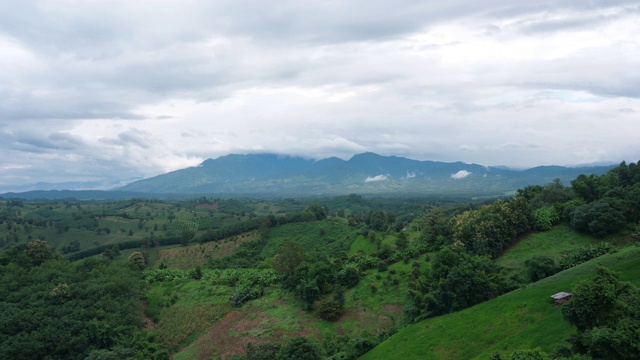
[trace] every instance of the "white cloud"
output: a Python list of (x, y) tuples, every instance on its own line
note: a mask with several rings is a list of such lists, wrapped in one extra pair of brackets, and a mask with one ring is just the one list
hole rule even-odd
[(451, 178), (456, 179), (462, 179), (467, 177), (472, 174), (472, 173), (466, 170), (461, 170), (456, 173), (451, 175)]
[(367, 177), (365, 180), (365, 182), (376, 182), (388, 180), (388, 176), (386, 175), (376, 175), (378, 176), (371, 177)]
[(367, 151), (420, 159), (522, 167), (602, 162), (637, 161), (637, 114), (640, 110), (640, 46), (638, 42), (640, 6), (624, 0), (585, 2), (572, 0), (519, 2), (455, 0), (447, 3), (409, 2), (402, 5), (383, 1), (322, 2), (311, 4), (284, 0), (276, 2), (198, 1), (129, 2), (95, 1), (88, 3), (45, 1), (17, 1), (0, 14), (0, 69), (0, 111), (0, 183), (88, 179), (109, 183), (129, 178), (147, 177), (226, 154), (263, 151), (317, 158), (336, 156), (343, 158)]

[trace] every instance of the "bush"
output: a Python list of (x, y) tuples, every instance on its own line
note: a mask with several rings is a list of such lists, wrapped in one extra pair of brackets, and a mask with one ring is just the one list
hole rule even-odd
[(284, 346), (280, 350), (277, 357), (278, 360), (318, 360), (322, 359), (322, 353), (320, 347), (314, 341), (304, 337), (294, 337)]
[(358, 284), (360, 280), (360, 276), (358, 266), (352, 263), (344, 266), (344, 268), (337, 273), (336, 276), (338, 283), (348, 289), (354, 287)]
[(592, 259), (603, 255), (607, 253), (613, 249), (613, 245), (609, 243), (603, 242), (596, 245), (589, 246), (585, 248), (576, 250), (563, 254), (560, 259), (559, 262), (560, 267), (564, 270), (580, 264)]
[(332, 322), (338, 319), (342, 315), (343, 311), (343, 304), (337, 300), (331, 299), (322, 303), (319, 308), (318, 311), (319, 316), (324, 320)]
[(276, 358), (279, 351), (280, 351), (281, 347), (279, 343), (268, 344), (254, 345), (250, 342), (247, 346), (246, 360), (271, 360)]
[(544, 231), (548, 230), (561, 219), (553, 206), (546, 206), (533, 211), (533, 225), (534, 229)]
[(554, 259), (544, 256), (537, 256), (525, 261), (525, 264), (528, 278), (531, 282), (535, 282), (542, 279), (555, 274), (559, 270), (555, 263)]
[(623, 212), (613, 207), (605, 200), (601, 200), (592, 203), (579, 206), (574, 209), (571, 215), (571, 224), (574, 229), (579, 231), (586, 232), (598, 237), (603, 237), (609, 234), (612, 234), (620, 230), (625, 226), (626, 222)]
[(146, 266), (146, 261), (144, 255), (140, 252), (134, 252), (129, 256), (128, 260), (131, 265), (137, 268), (143, 270)]

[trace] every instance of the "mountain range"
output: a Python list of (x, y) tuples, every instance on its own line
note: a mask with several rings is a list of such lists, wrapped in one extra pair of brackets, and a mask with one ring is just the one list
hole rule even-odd
[(345, 160), (334, 157), (318, 160), (312, 160), (299, 157), (270, 154), (232, 154), (204, 161), (200, 165), (133, 182), (119, 189), (128, 193), (159, 194), (203, 194), (235, 196), (303, 196), (356, 194), (455, 195), (501, 195), (529, 185), (549, 183), (558, 177), (565, 184), (582, 174), (603, 174), (613, 166), (566, 167), (558, 166), (542, 166), (524, 170), (454, 162), (419, 161), (395, 156), (383, 156), (373, 153), (362, 153)]
[(548, 183), (558, 178), (566, 185), (580, 174), (603, 174), (615, 165), (582, 166), (578, 167), (550, 166), (541, 166), (528, 169), (517, 169), (501, 166), (487, 166), (457, 162), (420, 161), (396, 156), (384, 156), (369, 152), (355, 155), (347, 161), (334, 157), (318, 160), (275, 154), (232, 154), (204, 161), (199, 165), (136, 181), (112, 190), (91, 190), (91, 184), (81, 183), (50, 184), (44, 183), (31, 185), (29, 191), (8, 192), (0, 196), (6, 198), (43, 199), (118, 199), (136, 197), (159, 198), (178, 198), (198, 196), (276, 198), (306, 196), (333, 196), (349, 194), (403, 196), (502, 196), (529, 185), (540, 185)]

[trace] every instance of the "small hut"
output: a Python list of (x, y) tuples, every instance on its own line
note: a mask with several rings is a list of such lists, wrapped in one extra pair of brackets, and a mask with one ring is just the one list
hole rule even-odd
[(570, 300), (573, 294), (572, 293), (564, 292), (560, 292), (551, 296), (555, 305), (560, 306)]

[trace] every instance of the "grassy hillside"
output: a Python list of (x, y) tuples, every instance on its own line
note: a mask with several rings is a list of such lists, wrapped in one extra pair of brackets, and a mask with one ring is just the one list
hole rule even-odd
[(601, 264), (614, 270), (622, 272), (621, 280), (640, 285), (640, 247), (633, 246), (616, 253), (606, 255), (542, 280), (525, 288), (501, 296), (492, 300), (458, 312), (431, 319), (406, 327), (365, 355), (360, 359), (486, 359), (495, 352), (506, 354), (514, 350), (539, 347), (546, 351), (551, 351), (575, 330), (563, 320), (561, 311), (550, 303), (550, 295), (562, 291), (569, 291), (577, 281), (593, 275), (596, 264)]
[(579, 233), (575, 231), (567, 224), (561, 224), (548, 231), (532, 233), (525, 237), (512, 247), (496, 260), (497, 264), (513, 272), (521, 271), (524, 267), (524, 262), (529, 259), (535, 256), (547, 256), (553, 258), (557, 262), (563, 252), (574, 250), (602, 241), (591, 236)]

